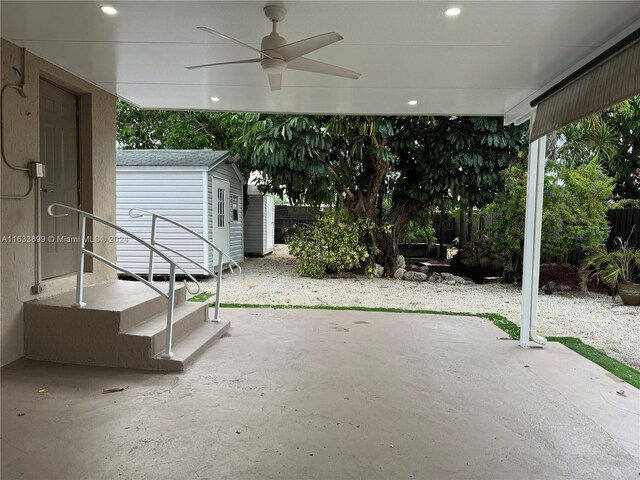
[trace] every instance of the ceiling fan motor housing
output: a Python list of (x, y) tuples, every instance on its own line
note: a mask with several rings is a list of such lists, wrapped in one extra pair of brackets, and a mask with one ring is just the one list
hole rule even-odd
[(287, 40), (275, 31), (263, 38), (261, 44), (261, 50), (269, 55), (273, 58), (263, 57), (261, 64), (264, 71), (270, 74), (281, 74), (286, 68), (287, 64), (285, 60), (281, 58), (278, 53), (273, 50), (287, 44)]

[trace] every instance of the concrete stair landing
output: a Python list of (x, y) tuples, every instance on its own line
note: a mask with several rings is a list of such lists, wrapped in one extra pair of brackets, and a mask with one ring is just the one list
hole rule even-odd
[(183, 285), (176, 286), (173, 328), (173, 359), (161, 359), (166, 339), (166, 320), (167, 300), (140, 282), (117, 281), (85, 287), (84, 296), (86, 307), (81, 309), (70, 307), (75, 301), (75, 291), (25, 303), (25, 356), (30, 359), (86, 365), (94, 365), (164, 371), (181, 371), (209, 346), (229, 329), (231, 323), (223, 321), (218, 323), (208, 321), (209, 309), (207, 303), (186, 303), (186, 291)]

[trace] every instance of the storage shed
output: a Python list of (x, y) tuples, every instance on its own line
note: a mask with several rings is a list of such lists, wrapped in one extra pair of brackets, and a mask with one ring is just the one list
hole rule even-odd
[[(205, 236), (239, 263), (244, 260), (243, 217), (243, 185), (246, 181), (234, 163), (228, 151), (194, 150), (120, 150), (116, 156), (116, 188), (117, 224), (146, 239), (150, 239), (151, 217), (132, 218), (129, 214), (130, 209), (138, 208), (152, 211), (171, 218)], [(159, 220), (156, 232), (156, 239), (212, 270), (217, 263), (217, 254), (203, 242), (179, 228)], [(117, 254), (118, 264), (134, 273), (143, 274), (148, 273), (148, 250), (133, 241), (117, 243)], [(207, 273), (192, 264), (168, 252), (170, 258), (175, 258), (186, 271), (194, 275), (202, 275)], [(157, 258), (153, 271), (160, 275), (169, 273), (168, 264)]]
[(275, 197), (270, 194), (263, 194), (253, 185), (249, 185), (247, 189), (248, 202), (248, 206), (245, 213), (245, 254), (255, 256), (264, 256), (273, 252), (274, 247), (275, 229)]

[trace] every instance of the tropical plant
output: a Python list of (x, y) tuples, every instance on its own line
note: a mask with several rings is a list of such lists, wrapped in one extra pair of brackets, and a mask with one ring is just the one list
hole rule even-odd
[(582, 288), (586, 290), (591, 279), (595, 279), (602, 282), (611, 288), (615, 288), (619, 283), (632, 284), (637, 279), (640, 274), (640, 249), (629, 246), (629, 241), (623, 242), (621, 238), (617, 237), (615, 242), (620, 248), (610, 251), (607, 250), (606, 246), (601, 245), (590, 250), (585, 258), (585, 262), (583, 266), (584, 271), (582, 279)]
[(640, 199), (640, 135), (640, 96), (636, 96), (564, 127), (556, 133), (557, 142), (551, 142), (550, 147), (556, 152), (555, 159), (569, 166), (574, 166), (591, 162), (594, 158), (598, 159), (604, 170), (615, 182), (614, 195), (618, 198)]
[(315, 278), (323, 278), (327, 272), (335, 272), (339, 273), (353, 270), (364, 265), (364, 272), (369, 276), (374, 276), (376, 269), (371, 258), (376, 252), (370, 250), (361, 242), (361, 238), (371, 234), (374, 229), (373, 224), (364, 219), (351, 221), (343, 214), (337, 214), (332, 211), (319, 215), (318, 221), (309, 228), (295, 228), (291, 231), (286, 232), (286, 243), (290, 252), (299, 262), (298, 271), (300, 275)]

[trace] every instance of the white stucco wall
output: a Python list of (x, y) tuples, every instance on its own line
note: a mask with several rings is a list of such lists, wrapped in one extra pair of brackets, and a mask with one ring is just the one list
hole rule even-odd
[[(31, 161), (38, 161), (40, 156), (39, 93), (39, 78), (44, 78), (78, 95), (81, 113), (80, 122), (80, 164), (84, 173), (81, 180), (81, 200), (84, 209), (115, 222), (115, 96), (27, 52), (26, 57), (26, 68), (22, 69), (22, 49), (2, 38), (1, 51), (1, 85), (20, 83), (20, 78), (10, 67), (15, 66), (25, 71), (30, 93), (27, 98), (21, 98), (13, 88), (5, 93), (3, 105), (4, 113), (4, 147), (7, 158), (14, 164), (26, 166)], [(1, 363), (4, 365), (23, 356), (23, 302), (36, 298), (30, 291), (35, 282), (35, 248), (33, 243), (1, 243), (0, 248), (0, 281)], [(0, 236), (27, 236), (35, 234), (36, 191), (23, 200), (0, 200)], [(25, 173), (10, 169), (0, 161), (0, 194), (5, 195), (17, 195), (27, 192), (28, 178)], [(85, 275), (85, 283), (90, 284), (116, 278), (115, 270), (95, 261), (90, 272)], [(75, 275), (43, 282), (44, 291), (40, 296), (48, 295), (75, 288)], [(94, 244), (94, 251), (115, 261), (115, 243)], [(107, 236), (112, 233), (104, 227), (96, 226), (92, 234), (96, 236)]]

